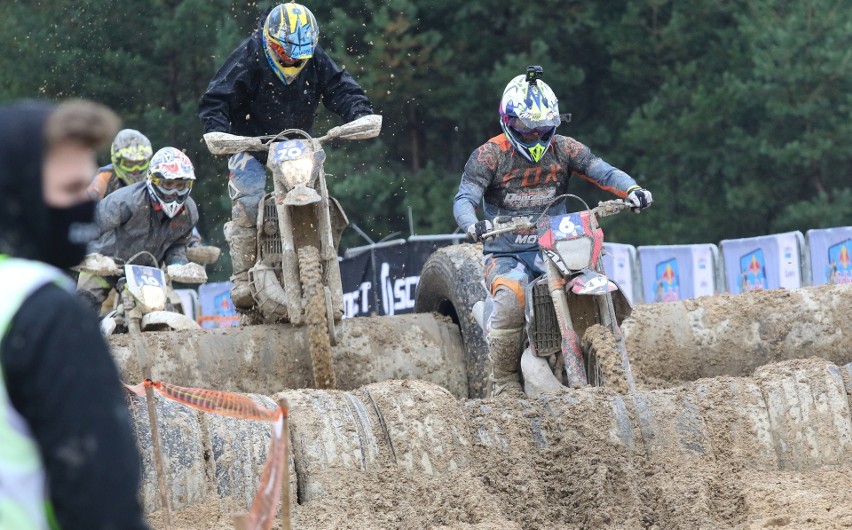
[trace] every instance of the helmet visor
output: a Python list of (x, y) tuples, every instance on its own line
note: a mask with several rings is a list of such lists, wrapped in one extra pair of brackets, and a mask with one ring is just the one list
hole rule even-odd
[(295, 67), (300, 65), (302, 61), (301, 59), (294, 59), (289, 56), (284, 47), (270, 39), (267, 39), (267, 41), (270, 51), (276, 55), (279, 62), (288, 67)]
[(554, 132), (556, 127), (550, 125), (537, 127), (528, 127), (519, 117), (511, 117), (508, 124), (524, 143), (531, 143), (540, 140), (547, 141)]
[(166, 179), (157, 174), (151, 176), (151, 183), (156, 189), (161, 198), (167, 202), (178, 200), (188, 195), (193, 185), (193, 180), (187, 179)]

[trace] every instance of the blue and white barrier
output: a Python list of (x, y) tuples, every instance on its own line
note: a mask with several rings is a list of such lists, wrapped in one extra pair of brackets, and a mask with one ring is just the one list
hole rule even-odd
[(674, 301), (703, 296), (711, 296), (719, 292), (717, 273), (719, 258), (718, 248), (713, 244), (696, 244), (688, 245), (640, 246), (638, 251), (643, 290), (643, 299), (645, 303)]
[(803, 278), (804, 249), (805, 245), (804, 237), (800, 231), (741, 239), (724, 240), (720, 242), (720, 248), (723, 258), (724, 274), (727, 291), (734, 294), (755, 290), (762, 290), (783, 288), (794, 289), (804, 285)]
[(635, 304), (642, 302), (642, 295), (641, 280), (638, 273), (637, 256), (636, 248), (631, 245), (605, 242), (603, 259), (604, 269), (610, 279), (614, 281), (620, 286), (622, 291), (631, 303)]
[(239, 325), (239, 316), (236, 311), (230, 297), (231, 282), (217, 282), (200, 285), (199, 289), (199, 297), (201, 309), (201, 313), (198, 319), (199, 323), (203, 328), (234, 327)]
[(811, 272), (810, 281), (811, 285), (834, 284), (845, 284), (852, 283), (852, 230), (852, 226), (834, 228), (809, 230), (806, 234), (806, 245), (808, 249), (809, 267)]

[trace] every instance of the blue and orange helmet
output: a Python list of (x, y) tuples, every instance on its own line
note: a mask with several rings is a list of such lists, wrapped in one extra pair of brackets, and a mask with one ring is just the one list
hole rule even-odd
[(292, 2), (276, 6), (267, 16), (263, 29), (263, 37), (265, 53), (272, 69), (281, 80), (287, 84), (292, 82), (313, 55), (319, 36), (319, 28), (315, 18), (311, 11), (303, 5)]

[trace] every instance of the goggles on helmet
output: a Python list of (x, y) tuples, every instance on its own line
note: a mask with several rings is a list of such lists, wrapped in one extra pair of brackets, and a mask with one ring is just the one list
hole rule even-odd
[(139, 160), (119, 159), (118, 164), (119, 168), (124, 171), (130, 173), (140, 173), (146, 170), (149, 166), (149, 160)]
[(279, 60), (284, 66), (293, 67), (300, 65), (302, 61), (301, 59), (294, 59), (289, 56), (285, 50), (284, 47), (270, 39), (266, 39), (270, 49), (277, 55)]
[(523, 141), (529, 143), (541, 139), (547, 140), (548, 135), (552, 134), (555, 130), (554, 126), (528, 127), (519, 117), (513, 117), (509, 119), (508, 124), (518, 135)]
[(188, 194), (193, 186), (193, 180), (187, 179), (167, 179), (158, 174), (155, 174), (150, 177), (152, 185), (156, 187), (161, 193), (164, 199), (174, 200), (181, 196)]

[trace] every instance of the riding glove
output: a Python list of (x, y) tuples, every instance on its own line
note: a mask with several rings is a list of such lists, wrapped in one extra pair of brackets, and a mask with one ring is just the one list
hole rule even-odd
[(487, 220), (483, 220), (478, 222), (471, 225), (467, 228), (467, 235), (470, 240), (474, 242), (479, 242), (484, 240), (483, 234), (484, 234), (492, 230), (493, 226), (491, 222)]
[(653, 202), (652, 193), (648, 190), (637, 187), (635, 187), (628, 192), (627, 201), (633, 207), (633, 211), (637, 212), (650, 206)]

